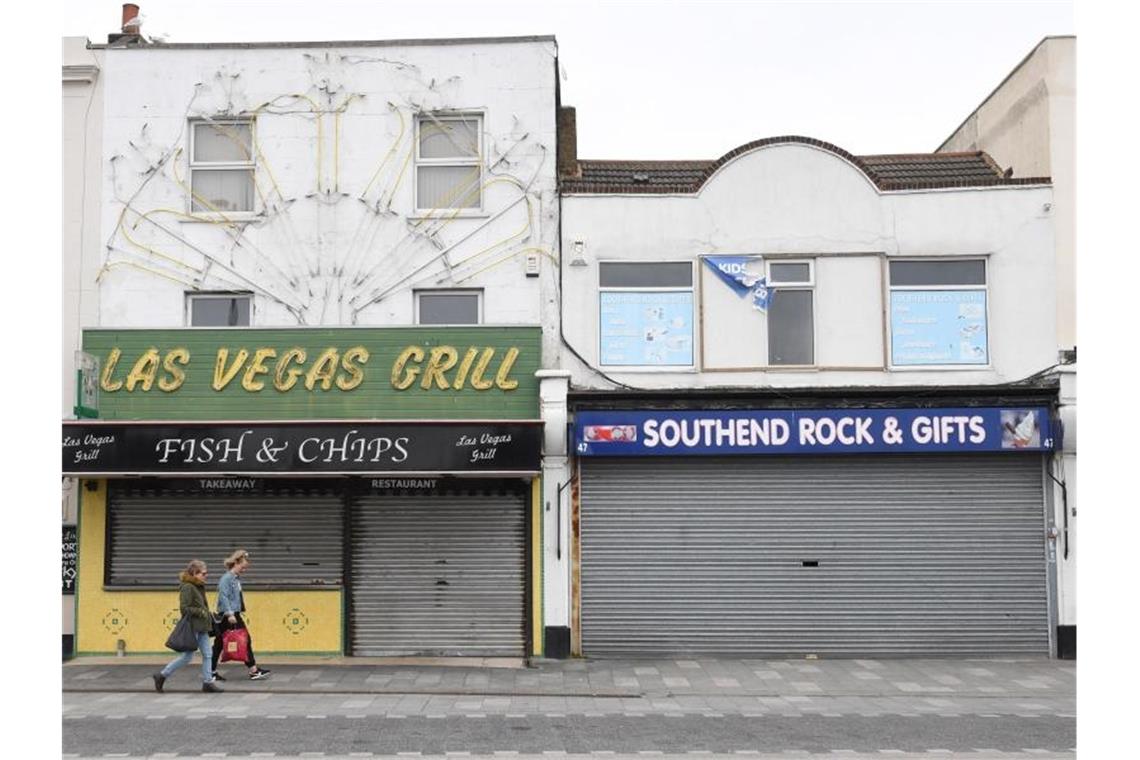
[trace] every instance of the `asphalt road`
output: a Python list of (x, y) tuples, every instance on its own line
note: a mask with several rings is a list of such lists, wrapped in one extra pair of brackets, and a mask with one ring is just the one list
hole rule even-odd
[(273, 753), (278, 757), (296, 757), (306, 753), (328, 756), (464, 753), (489, 755), (515, 752), (534, 755), (609, 753), (721, 754), (806, 752), (813, 753), (929, 753), (933, 755), (979, 757), (988, 752), (1043, 756), (1044, 751), (1065, 756), (1076, 744), (1075, 719), (1050, 715), (1028, 716), (1006, 715), (983, 716), (821, 715), (748, 717), (740, 715), (549, 716), (545, 715), (421, 716), (273, 715), (231, 717), (190, 714), (158, 718), (144, 716), (88, 715), (63, 720), (63, 753), (80, 756), (124, 755), (139, 757), (172, 752), (183, 758), (225, 752), (228, 756)]

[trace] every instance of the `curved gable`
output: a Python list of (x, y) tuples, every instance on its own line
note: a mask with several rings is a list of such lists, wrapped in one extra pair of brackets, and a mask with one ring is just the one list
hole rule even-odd
[(872, 186), (877, 187), (876, 179), (860, 158), (830, 143), (802, 136), (780, 136), (756, 140), (740, 146), (728, 152), (708, 166), (696, 184), (696, 191), (700, 192), (708, 181), (724, 167), (736, 159), (762, 148), (785, 145), (805, 145), (820, 149), (835, 156), (858, 169)]

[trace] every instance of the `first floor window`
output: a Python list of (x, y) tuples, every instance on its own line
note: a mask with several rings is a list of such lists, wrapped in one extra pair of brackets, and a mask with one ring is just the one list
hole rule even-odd
[(416, 308), (416, 323), (438, 325), (467, 325), (480, 324), (482, 320), (482, 290), (441, 290), (439, 291), (419, 291), (415, 292)]
[(894, 367), (927, 366), (988, 366), (988, 291), (985, 259), (944, 259), (940, 260), (897, 260), (889, 262), (891, 363)]
[(769, 365), (814, 365), (814, 267), (812, 261), (769, 261), (767, 265), (767, 281), (772, 293), (767, 313), (768, 335)]
[(482, 205), (482, 117), (478, 115), (427, 114), (417, 119), (416, 158), (416, 210), (451, 209), (480, 209)]
[(600, 262), (599, 267), (599, 363), (604, 366), (647, 367), (690, 367), (694, 364), (693, 327), (694, 317), (693, 268), (691, 262)]
[(251, 325), (252, 295), (237, 293), (187, 293), (187, 316), (189, 325), (197, 327), (224, 327), (247, 326)]
[(191, 211), (196, 212), (251, 212), (255, 210), (253, 120), (226, 120), (222, 121), (191, 121), (190, 140), (190, 171)]

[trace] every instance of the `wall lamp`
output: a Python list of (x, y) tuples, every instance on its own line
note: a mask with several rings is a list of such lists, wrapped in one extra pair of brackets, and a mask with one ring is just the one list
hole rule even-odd
[(584, 257), (584, 249), (585, 245), (583, 240), (579, 239), (573, 242), (572, 247), (572, 257), (569, 266), (574, 267), (584, 267), (588, 265)]

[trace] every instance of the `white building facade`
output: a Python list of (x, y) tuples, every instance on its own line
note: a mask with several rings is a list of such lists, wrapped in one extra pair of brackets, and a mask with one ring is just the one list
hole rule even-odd
[(74, 378), (79, 348), (96, 367), (82, 375), (100, 391), (85, 411), (64, 400), (63, 471), (74, 493), (75, 559), (75, 653), (158, 653), (169, 630), (172, 582), (191, 557), (205, 559), (218, 578), (221, 559), (238, 547), (250, 550), (260, 571), (246, 586), (258, 652), (375, 655), (415, 654), (528, 656), (543, 653), (540, 370), (558, 332), (541, 321), (557, 280), (556, 43), (553, 37), (254, 44), (160, 44), (126, 27), (105, 45), (69, 45), (74, 56), (98, 59), (97, 95), (65, 101), (68, 124), (90, 128), (83, 183), (68, 187), (67, 220), (83, 207), (82, 231), (66, 237), (68, 315), (64, 365)]
[(570, 483), (549, 545), (569, 546), (559, 564), (547, 561), (547, 600), (563, 598), (572, 651), (588, 656), (678, 653), (755, 655), (910, 655), (1045, 654), (1057, 651), (1056, 528), (1051, 483), (1057, 444), (1057, 384), (1041, 375), (1056, 359), (1053, 193), (1047, 178), (1008, 180), (985, 154), (856, 156), (816, 139), (791, 137), (761, 140), (735, 149), (716, 161), (579, 161), (565, 144), (562, 160), (562, 354), (574, 434), (567, 468), (546, 480)]

